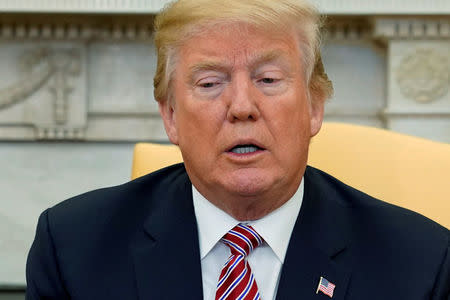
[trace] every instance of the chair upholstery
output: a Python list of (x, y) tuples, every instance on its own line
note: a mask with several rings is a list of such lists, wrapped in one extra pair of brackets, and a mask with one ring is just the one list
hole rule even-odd
[[(320, 132), (311, 142), (308, 164), (323, 170), (344, 182), (377, 198), (418, 212), (450, 228), (450, 165), (450, 145), (392, 132), (386, 130), (362, 126), (336, 123), (325, 123)], [(161, 145), (146, 143), (140, 143), (135, 146), (132, 173), (133, 179), (171, 164), (183, 161), (181, 155), (177, 147), (170, 145)]]

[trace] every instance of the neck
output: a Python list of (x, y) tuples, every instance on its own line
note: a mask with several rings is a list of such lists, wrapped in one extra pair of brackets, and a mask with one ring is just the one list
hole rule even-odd
[(289, 187), (282, 189), (283, 193), (280, 193), (280, 190), (274, 189), (258, 195), (243, 195), (216, 190), (214, 191), (210, 191), (194, 184), (196, 188), (208, 201), (234, 218), (239, 221), (250, 221), (259, 219), (269, 214), (280, 207), (290, 199), (291, 199), (299, 187), (301, 180), (301, 176), (298, 182)]

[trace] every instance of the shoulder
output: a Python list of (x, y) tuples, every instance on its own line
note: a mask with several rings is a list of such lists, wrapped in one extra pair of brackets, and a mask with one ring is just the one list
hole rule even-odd
[(332, 205), (336, 205), (346, 212), (346, 217), (353, 227), (353, 233), (365, 236), (372, 232), (373, 238), (379, 238), (385, 240), (395, 240), (397, 244), (406, 243), (404, 244), (422, 245), (422, 247), (429, 247), (430, 243), (437, 246), (437, 248), (448, 247), (450, 236), (450, 231), (446, 228), (418, 213), (377, 199), (345, 184), (332, 176), (322, 171), (308, 166), (305, 176), (305, 184), (308, 184), (320, 198)]
[(315, 211), (326, 211), (317, 216), (332, 235), (339, 240), (344, 240), (347, 249), (340, 258), (342, 263), (353, 268), (352, 279), (355, 286), (367, 286), (376, 283), (378, 289), (371, 295), (380, 299), (383, 291), (393, 291), (403, 286), (396, 279), (406, 277), (411, 285), (403, 295), (433, 294), (432, 299), (441, 299), (448, 296), (450, 275), (450, 231), (437, 223), (413, 211), (384, 202), (374, 198), (343, 183), (326, 173), (308, 166), (305, 176), (305, 196), (308, 192), (309, 201), (320, 208)]
[(183, 164), (177, 164), (154, 172), (121, 185), (94, 190), (71, 198), (64, 201), (47, 210), (47, 216), (50, 227), (58, 231), (78, 231), (83, 229), (90, 230), (116, 224), (119, 226), (126, 226), (126, 224), (142, 224), (142, 221), (155, 206), (165, 198), (168, 190), (177, 188), (182, 190), (188, 187), (190, 183)]

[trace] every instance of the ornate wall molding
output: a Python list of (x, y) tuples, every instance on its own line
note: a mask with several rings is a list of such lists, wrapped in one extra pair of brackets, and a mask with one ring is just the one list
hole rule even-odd
[(384, 0), (373, 0), (369, 1), (363, 0), (315, 0), (316, 5), (320, 8), (321, 12), (328, 14), (353, 15), (400, 15), (404, 14), (425, 15), (442, 15), (450, 13), (450, 2), (446, 0), (430, 0), (426, 1), (420, 0), (392, 0), (388, 1)]
[(128, 40), (151, 40), (152, 36), (152, 25), (148, 24), (124, 23), (119, 22), (101, 25), (90, 25), (83, 22), (63, 23), (56, 24), (36, 22), (16, 22), (18, 23), (2, 22), (0, 21), (0, 39), (7, 40), (29, 39), (34, 40), (78, 40), (101, 39)]
[(383, 112), (387, 128), (397, 131), (450, 143), (450, 133), (447, 129), (450, 125), (450, 95), (449, 91), (450, 81), (450, 40), (424, 39), (409, 39), (400, 38), (387, 40), (389, 61), (387, 73), (388, 82), (387, 99), (386, 107)]
[[(105, 0), (101, 1), (83, 0), (72, 1), (50, 0), (0, 0), (0, 10), (6, 12), (59, 12), (82, 13), (137, 13), (135, 14), (149, 13), (153, 14), (159, 11), (169, 0)], [(314, 0), (322, 12), (328, 14), (361, 14), (365, 15), (372, 14), (443, 14), (450, 13), (450, 3), (446, 0), (409, 0), (406, 5), (405, 0), (373, 0), (369, 1), (361, 0)]]
[(449, 80), (450, 65), (448, 63), (448, 58), (434, 50), (429, 48), (418, 48), (412, 53), (404, 56), (396, 70), (396, 79), (401, 91), (405, 97), (416, 101), (420, 103), (427, 103), (439, 99), (448, 94), (450, 81)]
[[(17, 56), (18, 78), (9, 85), (0, 89), (0, 126), (7, 126), (2, 129), (4, 135), (9, 136), (5, 131), (17, 131), (19, 127), (27, 128), (33, 132), (34, 139), (41, 140), (79, 140), (84, 138), (84, 132), (86, 125), (87, 109), (85, 91), (85, 64), (86, 56), (83, 47), (72, 45), (61, 45), (53, 43), (48, 44), (22, 50), (20, 56), (13, 52), (6, 53), (12, 57)], [(15, 138), (25, 138), (22, 134)]]
[(51, 127), (46, 128), (44, 127), (39, 127), (35, 129), (35, 138), (38, 140), (60, 140), (58, 141), (67, 140), (85, 140), (85, 128), (73, 128)]
[(54, 99), (54, 121), (59, 124), (63, 124), (67, 122), (68, 99), (67, 98), (72, 89), (67, 80), (67, 76), (78, 76), (80, 72), (80, 56), (79, 52), (73, 49), (58, 51), (53, 51), (47, 48), (39, 48), (25, 53), (18, 64), (20, 65), (23, 73), (23, 77), (8, 87), (0, 89), (0, 109), (4, 109), (17, 104), (25, 100), (48, 81), (52, 79), (52, 81), (49, 85), (49, 89), (53, 95)]
[(450, 17), (444, 18), (376, 18), (374, 21), (374, 37), (380, 38), (393, 39), (450, 39)]
[(334, 17), (330, 17), (324, 32), (324, 38), (328, 41), (345, 41), (366, 40), (372, 38), (372, 27), (370, 23), (365, 19), (358, 18), (354, 19), (350, 18)]
[(383, 0), (373, 0), (369, 1), (363, 0), (316, 0), (314, 1), (323, 13), (327, 14), (356, 15), (373, 15), (382, 14), (393, 15), (391, 14), (400, 15), (406, 14), (423, 15), (436, 14), (441, 15), (450, 13), (450, 2), (446, 0), (431, 0), (427, 1), (419, 0), (393, 0), (389, 1)]
[(20, 140), (67, 140), (106, 141), (167, 140), (153, 99), (151, 85), (155, 65), (152, 38), (152, 16), (135, 16), (39, 15), (7, 15), (0, 16), (0, 40), (3, 44), (0, 57), (0, 76), (6, 84), (0, 84), (0, 139), (5, 141)]
[(19, 12), (38, 13), (42, 12), (65, 13), (126, 13), (137, 14), (148, 13), (153, 14), (157, 12), (169, 1), (165, 0), (105, 0), (101, 1), (83, 0), (64, 1), (58, 0), (0, 0), (0, 11), (9, 12)]
[[(0, 110), (17, 104), (25, 100), (45, 83), (53, 73), (52, 67), (49, 62), (44, 60), (48, 55), (47, 51), (44, 49), (40, 49), (31, 53), (26, 53), (18, 64), (20, 65), (23, 74), (21, 78), (9, 86), (0, 89)], [(40, 64), (44, 65), (39, 68)]]
[[(373, 17), (373, 37), (383, 42), (387, 49), (387, 59), (388, 65), (386, 77), (387, 83), (386, 106), (382, 113), (387, 128), (392, 130), (442, 141), (449, 142), (450, 138), (449, 132), (445, 130), (450, 124), (450, 95), (449, 91), (450, 81), (450, 19), (447, 11), (443, 10), (441, 16), (387, 17)], [(423, 5), (429, 5), (424, 0)]]
[[(382, 113), (383, 118), (395, 118), (393, 117), (402, 118), (406, 118), (410, 120), (414, 120), (416, 118), (428, 119), (432, 119), (445, 120), (450, 118), (450, 111), (446, 112), (436, 111), (422, 112), (424, 111), (409, 111), (407, 112), (403, 111), (387, 110)], [(447, 139), (448, 141), (448, 136)]]
[[(28, 68), (21, 80), (0, 86), (0, 138), (4, 140), (48, 140), (123, 141), (148, 140), (167, 140), (152, 95), (151, 85), (155, 61), (152, 39), (152, 15), (126, 15), (48, 14), (3, 14), (0, 19), (0, 38), (4, 46), (15, 45), (15, 50), (1, 50), (0, 63), (15, 68), (33, 64), (29, 53), (13, 67), (4, 51), (31, 53), (32, 48), (37, 53), (46, 49), (34, 67)], [(355, 74), (348, 73), (355, 58), (360, 57), (359, 64), (379, 64), (378, 69), (383, 68), (383, 61), (388, 53), (389, 70), (386, 75), (389, 88), (386, 108), (383, 113), (382, 104), (373, 105), (369, 104), (359, 105), (371, 111), (365, 112), (346, 102), (354, 113), (348, 114), (328, 108), (327, 118), (380, 120), (392, 113), (413, 113), (419, 104), (421, 113), (447, 112), (447, 107), (443, 104), (448, 94), (448, 86), (445, 86), (446, 72), (444, 67), (431, 60), (434, 71), (426, 75), (431, 57), (422, 54), (418, 60), (409, 49), (418, 49), (416, 43), (405, 46), (400, 50), (391, 48), (395, 41), (414, 42), (426, 41), (427, 46), (420, 49), (431, 49), (435, 54), (434, 44), (430, 48), (428, 41), (444, 42), (450, 40), (450, 19), (445, 17), (378, 17), (333, 15), (328, 18), (324, 41), (334, 43), (334, 65), (350, 78)], [(361, 76), (370, 86), (371, 76), (379, 76), (367, 71), (368, 76)], [(9, 79), (6, 66), (2, 72), (0, 64), (0, 75)], [(383, 47), (373, 43), (378, 39), (384, 40)], [(376, 87), (384, 88), (380, 80), (374, 80)], [(420, 80), (429, 82), (430, 86), (416, 84)], [(69, 54), (70, 49), (78, 49), (78, 54)], [(372, 51), (377, 52), (378, 59), (368, 53)], [(445, 47), (435, 53), (445, 54)], [(58, 1), (62, 5), (71, 1)]]

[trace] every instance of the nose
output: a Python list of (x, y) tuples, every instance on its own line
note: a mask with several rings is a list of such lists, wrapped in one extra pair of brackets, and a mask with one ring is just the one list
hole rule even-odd
[(229, 102), (227, 114), (227, 118), (229, 122), (246, 121), (255, 121), (259, 119), (260, 113), (257, 101), (257, 91), (255, 91), (251, 80), (246, 78), (243, 76), (238, 76), (241, 78), (235, 78), (230, 87), (231, 90), (228, 99)]

